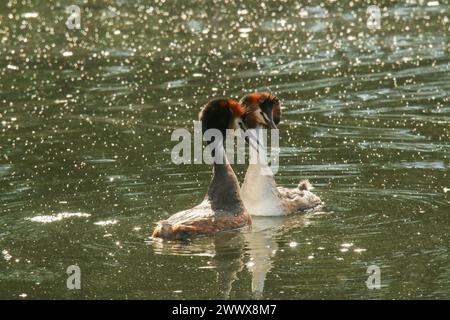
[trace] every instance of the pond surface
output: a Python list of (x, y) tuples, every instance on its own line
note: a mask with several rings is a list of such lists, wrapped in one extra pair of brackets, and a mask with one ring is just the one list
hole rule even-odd
[[(381, 29), (367, 28), (366, 1), (214, 1), (58, 1), (6, 0), (0, 2), (0, 298), (165, 299), (255, 298), (270, 299), (423, 299), (450, 298), (449, 226), (450, 208), (450, 5), (445, 1), (373, 1), (381, 7)], [(308, 178), (326, 204), (321, 210), (282, 218), (255, 218), (252, 230), (224, 234), (183, 243), (158, 242), (149, 238), (156, 221), (201, 202), (212, 174), (208, 165), (176, 165), (171, 162), (171, 132), (176, 128), (191, 128), (201, 107), (211, 98), (221, 96), (237, 98), (256, 90), (271, 90), (283, 103), (280, 168), (276, 178), (279, 185), (294, 187), (300, 179)], [(73, 3), (81, 7), (81, 30), (68, 30), (65, 8)], [(80, 266), (82, 290), (67, 290), (67, 269), (71, 264)], [(367, 268), (374, 264), (381, 269), (381, 289), (367, 289)], [(246, 165), (233, 166), (242, 183)]]

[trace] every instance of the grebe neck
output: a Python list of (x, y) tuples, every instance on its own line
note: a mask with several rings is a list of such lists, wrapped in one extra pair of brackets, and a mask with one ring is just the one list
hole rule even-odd
[[(245, 206), (249, 213), (253, 215), (267, 216), (278, 215), (283, 215), (283, 209), (280, 201), (281, 197), (271, 169), (268, 165), (266, 161), (259, 161), (259, 160), (250, 164), (246, 172), (244, 181), (241, 188), (241, 196)], [(265, 153), (263, 149), (263, 155), (265, 160)]]
[(240, 195), (240, 190), (238, 180), (224, 152), (224, 159), (223, 163), (214, 163), (213, 168), (213, 175), (207, 194), (207, 198), (210, 202), (213, 210), (218, 213), (231, 214), (240, 214), (245, 210)]

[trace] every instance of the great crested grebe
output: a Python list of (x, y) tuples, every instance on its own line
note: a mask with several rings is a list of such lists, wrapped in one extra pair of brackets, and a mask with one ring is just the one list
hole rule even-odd
[[(153, 237), (172, 239), (183, 239), (199, 235), (207, 235), (222, 231), (237, 229), (251, 225), (251, 218), (244, 206), (240, 196), (239, 184), (236, 176), (232, 168), (227, 159), (222, 144), (217, 151), (223, 155), (223, 161), (214, 162), (213, 167), (213, 176), (206, 195), (203, 202), (193, 208), (176, 213), (167, 219), (159, 222), (153, 233)], [(217, 129), (222, 133), (223, 141), (225, 141), (226, 129), (241, 129), (244, 125), (242, 119), (245, 110), (237, 101), (230, 99), (215, 99), (206, 104), (199, 114), (199, 118), (202, 123), (202, 130), (204, 134), (207, 129)], [(210, 139), (207, 144), (213, 143)]]
[[(321, 204), (321, 199), (310, 191), (312, 187), (308, 180), (301, 180), (297, 188), (292, 188), (278, 187), (268, 166), (265, 162), (259, 161), (256, 163), (251, 163), (247, 170), (244, 181), (241, 187), (241, 196), (246, 208), (251, 215), (260, 216), (275, 216), (286, 215), (295, 212), (314, 208)], [(247, 128), (262, 128), (268, 123), (272, 129), (281, 121), (281, 105), (278, 98), (266, 92), (250, 94), (242, 98), (240, 102), (245, 109), (246, 115), (244, 120)]]

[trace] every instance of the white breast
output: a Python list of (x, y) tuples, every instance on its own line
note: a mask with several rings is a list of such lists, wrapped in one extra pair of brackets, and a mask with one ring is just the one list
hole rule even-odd
[(241, 197), (245, 207), (251, 215), (260, 216), (277, 216), (284, 215), (285, 213), (281, 204), (280, 195), (273, 177), (267, 166), (259, 164), (250, 164), (245, 176), (244, 182), (241, 188)]

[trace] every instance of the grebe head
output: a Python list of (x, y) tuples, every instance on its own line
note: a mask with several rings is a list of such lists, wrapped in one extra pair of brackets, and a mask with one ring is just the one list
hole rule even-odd
[(245, 109), (244, 121), (248, 128), (254, 128), (261, 127), (266, 128), (277, 129), (277, 125), (281, 119), (281, 104), (278, 98), (268, 92), (256, 92), (243, 97), (240, 101), (241, 104)]
[(202, 133), (209, 129), (218, 129), (222, 134), (223, 138), (225, 138), (227, 128), (228, 129), (240, 129), (245, 130), (246, 126), (242, 118), (246, 110), (236, 100), (219, 98), (212, 100), (205, 105), (199, 114), (199, 119), (202, 123)]

